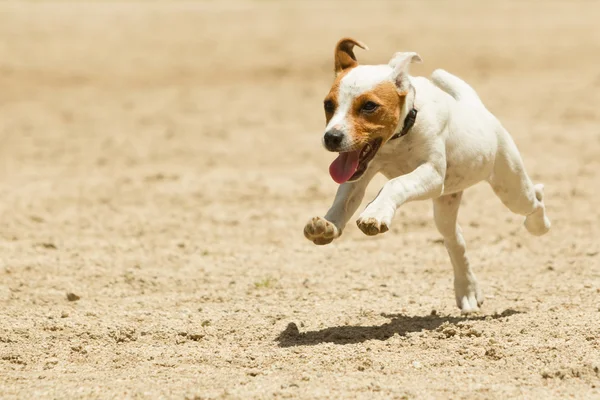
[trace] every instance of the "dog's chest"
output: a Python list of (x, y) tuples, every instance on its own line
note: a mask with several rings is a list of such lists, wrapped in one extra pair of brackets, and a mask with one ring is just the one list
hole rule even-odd
[(410, 143), (399, 143), (390, 143), (381, 148), (373, 162), (373, 167), (377, 168), (383, 175), (390, 179), (409, 173), (419, 166), (419, 160), (423, 159), (424, 155), (420, 154), (418, 147)]

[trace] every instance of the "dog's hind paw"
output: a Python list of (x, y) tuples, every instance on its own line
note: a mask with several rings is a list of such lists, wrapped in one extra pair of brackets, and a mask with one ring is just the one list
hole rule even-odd
[(529, 233), (536, 236), (540, 236), (545, 234), (549, 231), (551, 227), (551, 223), (547, 216), (546, 217), (545, 208), (542, 207), (532, 214), (528, 215), (525, 220), (524, 224)]
[(455, 281), (455, 292), (457, 305), (461, 310), (462, 315), (480, 311), (479, 307), (483, 304), (484, 298), (477, 282), (473, 277), (470, 282), (459, 282)]
[(524, 224), (527, 230), (532, 234), (536, 236), (540, 236), (543, 235), (549, 231), (551, 227), (551, 222), (547, 216), (545, 206), (543, 202), (543, 184), (536, 184), (534, 187), (537, 203), (535, 211), (527, 216), (525, 220)]
[(525, 219), (525, 227), (532, 235), (539, 236), (543, 235), (549, 231), (552, 225), (546, 214), (546, 207), (544, 204), (544, 185), (540, 183), (534, 186), (535, 193), (535, 197), (537, 201), (536, 208), (534, 212), (528, 215)]
[(315, 244), (318, 245), (323, 245), (331, 243), (335, 238), (339, 237), (341, 233), (335, 225), (331, 222), (321, 217), (313, 217), (306, 225), (304, 229), (304, 236)]

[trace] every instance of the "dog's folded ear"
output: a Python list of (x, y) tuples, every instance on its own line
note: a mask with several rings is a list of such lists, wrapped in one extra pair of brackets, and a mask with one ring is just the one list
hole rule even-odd
[(349, 38), (342, 38), (337, 44), (335, 48), (334, 58), (335, 62), (335, 71), (336, 75), (342, 72), (347, 69), (356, 67), (358, 63), (353, 51), (354, 46), (357, 46), (368, 51), (368, 47), (363, 43), (359, 41)]
[(421, 58), (417, 53), (413, 52), (397, 52), (393, 56), (388, 65), (393, 68), (392, 77), (397, 87), (400, 92), (404, 92), (408, 91), (408, 68), (411, 63), (418, 63), (423, 62)]

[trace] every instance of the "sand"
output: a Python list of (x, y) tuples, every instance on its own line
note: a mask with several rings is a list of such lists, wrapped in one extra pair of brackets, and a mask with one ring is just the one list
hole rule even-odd
[[(458, 2), (226, 1), (187, 2), (2, 2), (0, 8), (0, 398), (205, 399), (288, 398), (317, 399), (529, 399), (600, 398), (600, 111), (600, 55), (598, 2)], [(309, 218), (325, 214), (337, 187), (326, 171), (334, 157), (319, 144), (324, 124), (322, 101), (332, 82), (333, 46), (342, 35), (365, 41), (371, 51), (356, 50), (361, 63), (386, 63), (395, 51), (416, 50), (425, 62), (412, 68), (414, 75), (427, 75), (442, 66), (470, 82), (515, 138), (533, 181), (545, 183), (546, 205), (554, 226), (548, 236), (532, 237), (484, 183), (466, 191), (460, 217), (473, 266), (485, 292), (485, 303), (479, 315), (462, 317), (454, 301), (451, 266), (432, 219), (431, 202), (408, 203), (398, 211), (390, 231), (376, 238), (363, 235), (351, 221), (341, 240), (320, 248), (307, 241), (301, 232)], [(365, 203), (377, 193), (385, 179), (377, 177), (369, 188)]]

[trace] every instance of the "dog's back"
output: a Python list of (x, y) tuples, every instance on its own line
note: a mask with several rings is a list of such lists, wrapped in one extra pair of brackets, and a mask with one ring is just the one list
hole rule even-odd
[(462, 102), (467, 102), (473, 105), (477, 104), (483, 106), (483, 104), (475, 91), (471, 86), (461, 79), (454, 75), (453, 75), (442, 69), (437, 69), (432, 73), (431, 80), (436, 86), (451, 96), (456, 100)]
[(432, 73), (431, 82), (438, 88), (453, 98), (456, 102), (456, 107), (452, 107), (453, 121), (458, 124), (463, 131), (467, 129), (480, 132), (479, 139), (487, 133), (493, 133), (503, 142), (507, 140), (505, 137), (509, 135), (500, 122), (487, 108), (472, 87), (462, 79), (442, 69), (437, 69)]

